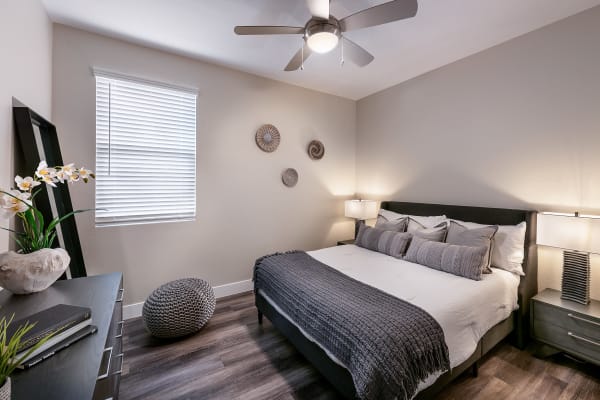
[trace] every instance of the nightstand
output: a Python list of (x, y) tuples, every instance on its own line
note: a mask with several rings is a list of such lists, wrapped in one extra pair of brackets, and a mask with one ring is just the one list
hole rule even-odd
[(337, 244), (339, 246), (344, 245), (353, 244), (355, 243), (355, 239), (347, 239), (349, 240), (338, 241)]
[(531, 336), (538, 341), (592, 363), (600, 365), (600, 301), (592, 300), (590, 304), (583, 305), (560, 298), (560, 290), (546, 289), (533, 297), (531, 304)]

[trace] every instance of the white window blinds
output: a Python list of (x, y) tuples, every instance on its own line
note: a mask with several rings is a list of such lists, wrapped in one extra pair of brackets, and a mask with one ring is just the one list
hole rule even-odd
[(178, 221), (192, 220), (195, 216), (196, 186), (196, 92), (185, 89), (177, 89), (158, 84), (145, 82), (94, 71), (96, 78), (96, 226)]

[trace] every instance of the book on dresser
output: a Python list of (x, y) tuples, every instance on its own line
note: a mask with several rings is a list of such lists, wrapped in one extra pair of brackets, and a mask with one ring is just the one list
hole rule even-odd
[(88, 325), (58, 343), (48, 348), (42, 352), (34, 356), (30, 356), (17, 367), (19, 369), (27, 369), (32, 367), (61, 351), (67, 348), (74, 343), (88, 336), (97, 332), (97, 327), (93, 325)]
[(16, 359), (19, 359), (28, 354), (32, 347), (39, 343), (45, 337), (52, 335), (46, 342), (28, 355), (23, 361), (22, 366), (27, 365), (27, 362), (46, 352), (52, 347), (56, 347), (90, 325), (92, 321), (90, 308), (63, 304), (58, 304), (17, 321), (13, 321), (9, 328), (8, 337), (12, 336), (19, 327), (23, 326), (27, 323), (34, 325), (32, 329), (23, 336)]

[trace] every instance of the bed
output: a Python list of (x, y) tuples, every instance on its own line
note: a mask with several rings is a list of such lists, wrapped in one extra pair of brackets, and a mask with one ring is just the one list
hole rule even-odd
[[(433, 215), (445, 215), (449, 218), (483, 224), (514, 225), (526, 220), (525, 255), (523, 266), (525, 276), (520, 277), (498, 269), (477, 283), (461, 277), (441, 278), (442, 273), (352, 245), (308, 252), (313, 258), (351, 277), (418, 306), (425, 310), (439, 322), (445, 334), (450, 356), (451, 371), (430, 376), (422, 382), (415, 399), (431, 399), (446, 385), (470, 367), (476, 375), (478, 360), (502, 340), (508, 337), (515, 346), (522, 348), (526, 345), (528, 337), (528, 319), (529, 301), (537, 291), (537, 259), (535, 243), (536, 212), (530, 211), (447, 205), (395, 202), (383, 202), (380, 208), (403, 214), (426, 216)], [(346, 367), (309, 335), (267, 295), (259, 290), (255, 298), (260, 323), (263, 314), (337, 389), (345, 398), (356, 398), (356, 393), (352, 377)], [(442, 292), (442, 287), (446, 288), (444, 304), (453, 304), (454, 308), (440, 307), (440, 300), (422, 294)], [(377, 273), (366, 274), (358, 267), (367, 263), (377, 266)], [(486, 293), (495, 301), (484, 302)], [(469, 304), (484, 304), (485, 306), (469, 307)]]

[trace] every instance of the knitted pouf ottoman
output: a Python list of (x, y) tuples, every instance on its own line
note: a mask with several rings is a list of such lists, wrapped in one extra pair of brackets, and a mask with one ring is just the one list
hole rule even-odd
[(215, 308), (215, 297), (212, 287), (204, 280), (192, 278), (187, 278), (169, 282), (159, 287), (151, 294), (143, 305), (142, 316), (147, 329), (153, 336), (161, 338), (174, 338), (191, 334), (200, 330), (212, 316)]

